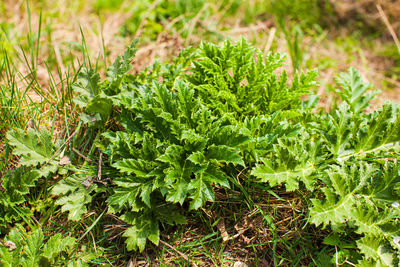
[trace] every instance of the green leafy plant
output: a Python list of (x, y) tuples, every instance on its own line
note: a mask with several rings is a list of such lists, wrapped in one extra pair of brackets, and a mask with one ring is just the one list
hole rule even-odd
[(50, 266), (55, 264), (59, 264), (62, 257), (62, 253), (65, 252), (75, 244), (75, 239), (71, 237), (62, 237), (61, 233), (53, 236), (44, 244), (44, 235), (41, 229), (39, 228), (28, 235), (22, 227), (11, 231), (0, 247), (0, 256), (1, 254), (0, 262), (5, 266)]
[[(31, 128), (25, 130), (17, 128), (8, 132), (6, 136), (7, 143), (13, 147), (12, 153), (19, 158), (19, 163), (21, 166), (5, 174), (1, 179), (0, 204), (0, 232), (6, 231), (7, 224), (18, 222), (25, 218), (29, 218), (35, 208), (27, 204), (35, 198), (31, 193), (32, 188), (37, 192), (41, 192), (38, 196), (47, 194), (48, 189), (43, 181), (46, 181), (50, 174), (66, 174), (65, 169), (60, 169), (60, 155), (57, 153), (61, 145), (61, 140), (54, 143), (52, 140), (52, 134), (46, 130), (39, 131)], [(41, 185), (38, 184), (41, 180)]]
[[(186, 49), (170, 63), (156, 62), (152, 67), (133, 75), (129, 66), (136, 53), (135, 42), (108, 69), (106, 79), (102, 81), (96, 69), (82, 69), (74, 88), (77, 95), (75, 102), (83, 111), (81, 120), (85, 127), (80, 138), (91, 140), (85, 145), (89, 158), (81, 165), (76, 164), (52, 189), (51, 193), (58, 197), (56, 203), (71, 221), (80, 221), (94, 203), (101, 202), (108, 212), (128, 224), (123, 233), (128, 250), (143, 250), (152, 244), (159, 245), (162, 232), (174, 226), (187, 223), (186, 217), (215, 199), (215, 190), (222, 192), (239, 189), (246, 195), (249, 185), (269, 184), (267, 191), (275, 195), (279, 187), (301, 196), (308, 195), (304, 202), (308, 210), (307, 219), (318, 230), (324, 230), (327, 236), (322, 240), (332, 263), (366, 266), (375, 265), (396, 266), (399, 261), (399, 195), (400, 110), (396, 104), (386, 104), (381, 108), (369, 113), (365, 110), (377, 92), (368, 92), (370, 85), (362, 80), (360, 74), (353, 69), (338, 78), (340, 105), (328, 112), (316, 108), (318, 97), (312, 94), (317, 72), (297, 73), (289, 83), (286, 72), (277, 73), (285, 59), (279, 54), (264, 55), (243, 39), (236, 43), (226, 42), (220, 46), (204, 43), (196, 50)], [(14, 194), (24, 195), (37, 179), (60, 170), (55, 159), (61, 146), (57, 143), (51, 144), (51, 137), (45, 132), (16, 130), (8, 132), (7, 139), (31, 173), (5, 179), (4, 188), (10, 202), (24, 201), (20, 196), (14, 196), (12, 180), (26, 184)], [(55, 168), (45, 172), (49, 164)], [(243, 178), (245, 186), (238, 184)], [(327, 261), (322, 255), (319, 260)]]
[(340, 96), (342, 100), (348, 103), (350, 107), (353, 112), (358, 113), (366, 109), (369, 105), (369, 103), (379, 91), (374, 91), (367, 93), (367, 91), (371, 88), (371, 84), (363, 82), (360, 75), (354, 68), (350, 68), (348, 73), (343, 73), (336, 79), (339, 85), (341, 85), (341, 90), (335, 90)]
[[(281, 119), (300, 116), (302, 107), (300, 97), (308, 92), (309, 88), (315, 85), (314, 79), (316, 72), (296, 76), (290, 87), (285, 72), (278, 78), (273, 71), (284, 63), (282, 56), (277, 54), (263, 58), (261, 52), (242, 40), (234, 45), (228, 41), (221, 47), (204, 43), (195, 54), (186, 49), (172, 64), (154, 65), (152, 70), (134, 76), (126, 73), (130, 68), (118, 68), (124, 65), (128, 66), (134, 55), (133, 45), (111, 67), (106, 81), (100, 82), (93, 70), (84, 70), (75, 88), (81, 94), (77, 99), (78, 103), (94, 117), (98, 110), (107, 111), (107, 116), (102, 117), (103, 124), (109, 115), (121, 126), (103, 132), (97, 145), (108, 158), (103, 172), (112, 174), (114, 186), (107, 188), (109, 211), (118, 214), (121, 219), (132, 225), (125, 233), (128, 249), (144, 249), (147, 239), (158, 245), (160, 224), (172, 225), (186, 223), (182, 208), (188, 205), (189, 210), (199, 209), (207, 201), (214, 201), (213, 187), (230, 188), (229, 179), (237, 167), (242, 169), (245, 165), (241, 151), (252, 142), (250, 129), (244, 127), (249, 118), (259, 117), (258, 122), (263, 125), (263, 116), (282, 110)], [(70, 210), (70, 219), (77, 219), (85, 210), (83, 205), (91, 199), (78, 197), (79, 192), (91, 192), (78, 189), (81, 185), (77, 182), (73, 191), (64, 180), (52, 190), (55, 195), (64, 194), (57, 203), (63, 205), (63, 210)], [(187, 74), (189, 59), (194, 59), (191, 74)], [(112, 112), (108, 107), (112, 101)], [(91, 123), (83, 117), (84, 122)]]
[(8, 173), (2, 177), (0, 196), (0, 232), (3, 233), (7, 231), (8, 224), (21, 221), (25, 217), (29, 217), (32, 213), (30, 209), (25, 205), (30, 193), (29, 189), (35, 186), (37, 181), (40, 177), (39, 173), (35, 170), (29, 171), (25, 168), (21, 167), (15, 170), (14, 172)]
[(316, 70), (295, 76), (290, 87), (287, 83), (287, 75), (285, 71), (279, 76), (273, 73), (284, 64), (284, 56), (278, 53), (263, 56), (261, 51), (248, 44), (243, 39), (235, 45), (226, 41), (222, 47), (211, 44), (203, 43), (197, 54), (192, 74), (187, 77), (191, 83), (199, 88), (198, 93), (204, 104), (208, 106), (219, 116), (225, 116), (230, 115), (241, 122), (246, 117), (250, 117), (272, 114), (278, 110), (296, 117), (301, 107), (300, 97), (309, 93), (310, 88), (315, 87)]
[(47, 239), (44, 234), (41, 228), (36, 229), (30, 233), (26, 232), (23, 227), (18, 226), (12, 230), (0, 244), (0, 263), (4, 266), (62, 266), (89, 266), (88, 263), (92, 260), (96, 258), (96, 255), (86, 252), (82, 252), (76, 253), (77, 240), (75, 238), (68, 236), (64, 236), (60, 233), (54, 235)]
[[(45, 130), (39, 133), (36, 129), (28, 128), (26, 132), (21, 129), (16, 129), (8, 132), (6, 137), (9, 145), (14, 146), (13, 153), (14, 154), (21, 157), (19, 163), (24, 166), (31, 167), (37, 167), (42, 176), (47, 176), (51, 172), (57, 172), (58, 163), (55, 158), (57, 149), (61, 144), (59, 140), (55, 145), (52, 140), (52, 136), (49, 131)], [(59, 161), (59, 156), (57, 158)]]
[(96, 185), (92, 185), (88, 188), (84, 185), (86, 180), (89, 180), (84, 175), (76, 176), (71, 176), (64, 179), (54, 186), (51, 192), (56, 195), (60, 196), (55, 203), (58, 205), (62, 205), (62, 211), (64, 212), (69, 211), (68, 219), (72, 221), (77, 221), (81, 219), (82, 215), (86, 213), (87, 211), (86, 205), (92, 201), (92, 193), (94, 193), (98, 190)]
[[(270, 156), (262, 159), (264, 163), (256, 166), (252, 172), (257, 178), (272, 185), (285, 184), (287, 190), (301, 189), (303, 183), (308, 190), (314, 190), (315, 198), (311, 199), (310, 208), (310, 222), (330, 228), (336, 233), (335, 240), (329, 239), (326, 243), (344, 248), (335, 256), (343, 262), (357, 263), (363, 266), (370, 264), (394, 266), (398, 263), (398, 225), (399, 211), (397, 207), (400, 196), (397, 189), (400, 181), (398, 164), (400, 133), (400, 112), (395, 104), (386, 104), (380, 110), (367, 114), (363, 112), (375, 93), (366, 93), (369, 85), (361, 80), (359, 73), (351, 68), (348, 74), (341, 74), (339, 82), (343, 88), (339, 94), (343, 100), (338, 109), (326, 114), (314, 114), (294, 141), (287, 146), (289, 139), (279, 140)], [(352, 246), (348, 244), (347, 240), (353, 240)], [(296, 149), (296, 143), (300, 144), (300, 149)], [(279, 151), (286, 149), (284, 153)]]

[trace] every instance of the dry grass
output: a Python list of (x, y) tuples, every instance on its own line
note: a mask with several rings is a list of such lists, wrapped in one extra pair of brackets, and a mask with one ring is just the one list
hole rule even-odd
[[(43, 24), (50, 29), (51, 34), (50, 38), (44, 34), (41, 38), (42, 47), (39, 51), (39, 61), (37, 67), (38, 84), (46, 91), (49, 87), (51, 77), (44, 63), (49, 54), (54, 54), (63, 74), (68, 70), (69, 65), (74, 65), (76, 69), (83, 60), (81, 52), (70, 48), (71, 43), (82, 43), (81, 27), (84, 34), (89, 57), (102, 60), (109, 64), (122, 53), (133, 37), (121, 37), (119, 30), (131, 15), (129, 12), (103, 13), (99, 16), (90, 8), (92, 1), (87, 2), (83, 7), (79, 6), (79, 1), (72, 1), (72, 4), (59, 0), (52, 4), (57, 12), (57, 17), (45, 18)], [(316, 41), (309, 37), (304, 38), (303, 46), (307, 54), (305, 61), (310, 60), (316, 63), (322, 58), (335, 58), (335, 74), (352, 66), (360, 70), (364, 77), (378, 87), (382, 86), (382, 81), (386, 81), (393, 85), (394, 91), (400, 90), (400, 81), (386, 77), (384, 73), (393, 66), (394, 61), (377, 54), (381, 46), (393, 40), (381, 39), (373, 40), (373, 47), (361, 47), (350, 54), (335, 43), (335, 39), (342, 36), (348, 36), (350, 32), (344, 28), (326, 31), (326, 38)], [(265, 51), (270, 50), (272, 41), (274, 51), (287, 53), (287, 47), (283, 36), (279, 34), (270, 35), (275, 30), (272, 18), (266, 21), (258, 21), (254, 25), (240, 26), (240, 18), (223, 21), (218, 27), (231, 29), (227, 31), (215, 30), (222, 35), (236, 40), (242, 35), (250, 40), (256, 40), (256, 45)], [(165, 25), (165, 29), (158, 37), (154, 43), (143, 44), (133, 64), (136, 72), (153, 63), (158, 58), (165, 60), (177, 55), (186, 43), (197, 44), (202, 41), (201, 37), (191, 34), (186, 39), (182, 39), (180, 35), (169, 30), (172, 25)], [(365, 22), (384, 26), (380, 19), (379, 13), (376, 8), (376, 1), (369, 0), (357, 1), (345, 1), (334, 1), (334, 6), (342, 21), (350, 19), (356, 11), (360, 17), (365, 18)], [(3, 18), (6, 22), (15, 25), (15, 30), (20, 33), (28, 31), (29, 20), (24, 1), (6, 1), (6, 10), (12, 10), (9, 17)], [(379, 1), (396, 30), (399, 25), (396, 14), (400, 14), (400, 1)], [(333, 82), (334, 75), (328, 69), (321, 71), (321, 79), (322, 87)], [(31, 21), (32, 29), (38, 29), (39, 23), (39, 12), (35, 11), (41, 6), (32, 7)], [(200, 21), (198, 15), (194, 19), (193, 24), (205, 24), (209, 28), (213, 28), (209, 21), (221, 21), (217, 13), (210, 20)], [(39, 102), (43, 100), (34, 90), (29, 90), (28, 95), (33, 102)], [(17, 68), (23, 76), (28, 74), (29, 70), (24, 62), (19, 62)], [(59, 85), (60, 81), (55, 69), (50, 69), (51, 73), (55, 79), (55, 83)], [(382, 95), (383, 99), (388, 95), (395, 95), (395, 93), (386, 93)], [(65, 62), (66, 57), (72, 57), (73, 61)], [(25, 84), (21, 84), (19, 88), (24, 88)], [(136, 35), (140, 38), (141, 31)], [(49, 8), (48, 5), (41, 8)], [(21, 52), (19, 58), (23, 58)], [(145, 19), (142, 24), (146, 23)]]
[[(362, 22), (368, 27), (383, 30), (386, 28), (385, 24), (380, 21), (381, 17), (377, 8), (377, 5), (380, 5), (390, 21), (391, 21), (393, 27), (396, 31), (400, 30), (400, 0), (342, 0), (338, 1), (330, 0), (331, 3), (337, 13), (338, 16), (342, 22), (354, 22), (357, 20)], [(387, 38), (391, 38), (388, 32), (386, 35)]]

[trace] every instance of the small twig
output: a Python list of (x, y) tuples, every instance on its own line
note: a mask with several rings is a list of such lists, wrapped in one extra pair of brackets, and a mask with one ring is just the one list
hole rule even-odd
[(234, 240), (240, 236), (248, 230), (249, 229), (243, 228), (245, 229), (241, 229), (237, 230), (237, 234), (234, 235), (229, 237), (229, 240)]
[(400, 54), (400, 43), (398, 38), (386, 15), (385, 14), (380, 4), (377, 4), (376, 6), (382, 19), (389, 31), (392, 36), (399, 52)]
[(97, 176), (98, 180), (101, 180), (101, 174), (102, 158), (102, 154), (103, 156), (102, 152), (100, 152), (98, 166), (98, 174)]
[[(91, 236), (95, 252), (97, 253), (97, 249), (96, 244), (92, 231), (89, 231), (90, 236)], [(87, 228), (87, 226), (82, 220), (82, 224)], [(80, 241), (85, 235), (85, 234), (78, 240)]]
[(248, 167), (247, 166), (241, 170), (236, 177), (237, 178), (237, 182), (240, 184), (239, 176), (240, 178), (240, 176)]
[(42, 227), (42, 226), (38, 220), (34, 217), (34, 215), (29, 216), (36, 222), (38, 226)]
[(74, 148), (72, 148), (73, 151), (79, 155), (77, 156), (79, 156), (86, 160), (86, 161), (91, 162), (92, 160), (84, 155), (78, 150)]
[(270, 49), (275, 36), (276, 30), (275, 26), (274, 28), (273, 26), (270, 30), (267, 42), (264, 49), (264, 54), (266, 54)]
[(42, 167), (46, 166), (49, 162), (53, 160), (64, 146), (69, 142), (72, 137), (76, 135), (77, 132), (76, 131), (65, 141), (53, 155)]
[(356, 266), (354, 263), (350, 262), (347, 260), (345, 260), (345, 264), (346, 263), (352, 266)]
[(198, 265), (190, 260), (188, 256), (183, 253), (179, 251), (175, 248), (169, 244), (162, 240), (159, 240), (160, 243), (168, 247), (178, 254), (179, 255), (185, 260), (188, 262), (190, 262), (194, 267), (198, 267)]
[(335, 252), (336, 250), (335, 259), (336, 266), (339, 266), (338, 255), (338, 250), (336, 245), (335, 248)]

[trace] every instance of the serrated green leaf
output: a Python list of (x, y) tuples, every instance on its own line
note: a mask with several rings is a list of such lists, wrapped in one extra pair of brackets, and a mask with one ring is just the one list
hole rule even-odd
[(102, 121), (106, 121), (110, 115), (112, 110), (112, 101), (108, 99), (98, 97), (94, 97), (86, 106), (86, 112), (93, 114), (97, 114), (96, 113), (100, 114)]
[(357, 245), (361, 252), (365, 255), (366, 259), (373, 259), (377, 265), (386, 266), (394, 266), (394, 259), (397, 258), (391, 249), (385, 245), (382, 239), (378, 236), (366, 236), (357, 241)]
[(31, 233), (29, 237), (26, 241), (26, 245), (25, 249), (27, 257), (23, 259), (23, 265), (28, 266), (37, 266), (39, 263), (41, 255), (40, 256), (41, 249), (43, 245), (44, 237), (43, 233), (41, 229), (37, 229)]
[(189, 209), (191, 210), (195, 210), (199, 208), (203, 205), (206, 200), (209, 200), (214, 201), (214, 195), (213, 190), (211, 186), (211, 183), (205, 179), (205, 177), (201, 174), (187, 186), (189, 190), (194, 189), (194, 193), (191, 194), (192, 201), (190, 203)]
[(129, 250), (135, 250), (139, 249), (139, 251), (143, 251), (145, 247), (146, 241), (146, 237), (141, 236), (138, 234), (138, 230), (134, 227), (130, 227), (124, 232), (123, 236), (128, 238), (127, 239), (126, 242), (128, 251)]
[(0, 250), (1, 266), (22, 266), (26, 267), (37, 266), (58, 265), (67, 263), (64, 261), (60, 261), (62, 253), (67, 250), (67, 248), (75, 246), (75, 239), (71, 237), (62, 237), (61, 233), (52, 236), (45, 242), (45, 237), (41, 228), (36, 229), (30, 233), (26, 233), (25, 229), (18, 224), (6, 237), (7, 241), (10, 241), (16, 246), (10, 250), (1, 243)]
[(341, 73), (339, 77), (336, 80), (338, 84), (342, 86), (341, 90), (336, 91), (342, 99), (342, 100), (347, 102), (350, 106), (353, 112), (359, 113), (366, 109), (369, 105), (369, 103), (379, 91), (373, 91), (367, 94), (366, 92), (371, 88), (371, 84), (367, 83), (363, 81), (359, 72), (353, 68), (349, 68), (348, 73)]
[(138, 39), (135, 39), (127, 48), (124, 53), (123, 56), (118, 56), (117, 58), (112, 65), (108, 68), (107, 72), (107, 76), (110, 81), (115, 83), (115, 79), (116, 81), (121, 76), (127, 73), (132, 69), (131, 62), (135, 56), (137, 51), (136, 46), (138, 42)]
[(179, 203), (182, 205), (186, 197), (186, 195), (188, 191), (188, 184), (187, 184), (183, 182), (179, 182), (172, 188), (174, 189), (170, 189), (166, 196), (166, 201), (168, 201), (174, 203)]
[[(331, 223), (334, 226), (339, 226), (347, 222), (358, 227), (355, 231), (360, 234), (370, 234), (380, 236), (400, 234), (399, 223), (396, 219), (399, 214), (397, 210), (393, 209), (388, 209), (385, 204), (386, 201), (380, 197), (386, 191), (386, 187), (379, 184), (385, 184), (389, 181), (388, 185), (394, 181), (399, 179), (398, 175), (399, 167), (395, 164), (387, 164), (383, 173), (375, 168), (372, 164), (363, 163), (359, 166), (354, 165), (351, 167), (343, 166), (333, 166), (327, 172), (327, 176), (322, 179), (327, 186), (321, 190), (325, 197), (324, 199), (311, 199), (312, 207), (310, 207), (310, 221), (317, 225), (322, 224), (326, 226)], [(395, 199), (400, 199), (398, 195)]]
[(79, 93), (78, 97), (74, 98), (74, 102), (81, 108), (85, 108), (90, 101), (94, 98), (100, 94), (99, 86), (100, 76), (95, 69), (91, 69), (83, 68), (80, 72), (77, 80), (72, 86), (75, 92)]
[(197, 151), (195, 152), (194, 152), (188, 157), (188, 161), (189, 160), (194, 163), (200, 165), (204, 164), (206, 160), (206, 158), (203, 152)]
[(207, 158), (213, 160), (215, 160), (219, 162), (237, 164), (243, 166), (245, 166), (245, 164), (239, 153), (241, 153), (239, 149), (226, 146), (222, 145), (217, 146), (211, 145), (213, 146), (210, 146), (207, 154)]
[(42, 251), (41, 256), (45, 257), (50, 260), (52, 260), (62, 252), (66, 250), (68, 248), (66, 247), (71, 247), (75, 245), (75, 238), (69, 237), (62, 237), (62, 233), (59, 233), (55, 235), (49, 238), (49, 239), (44, 246)]
[(87, 192), (83, 190), (79, 190), (72, 193), (66, 196), (63, 196), (59, 198), (56, 202), (57, 205), (61, 205), (62, 207), (62, 211), (65, 212), (69, 212), (68, 217), (69, 220), (76, 221), (80, 220), (83, 214), (87, 212), (86, 204), (90, 202), (92, 198)]
[(129, 207), (131, 207), (132, 211), (138, 211), (138, 209), (136, 203), (136, 199), (139, 194), (139, 192), (137, 188), (131, 188), (133, 189), (125, 188), (115, 188), (113, 194), (108, 198), (108, 202), (111, 206), (115, 206), (119, 208), (117, 209), (121, 209), (126, 203)]
[(7, 174), (2, 177), (2, 181), (1, 185), (4, 189), (4, 192), (10, 202), (10, 203), (19, 204), (25, 202), (25, 195), (29, 194), (29, 188), (34, 187), (36, 182), (40, 177), (39, 173), (35, 170), (28, 170), (22, 167), (21, 167)]
[(138, 159), (139, 160), (133, 159), (125, 159), (118, 161), (112, 165), (121, 171), (128, 174), (132, 174), (133, 173), (140, 177), (145, 177), (147, 176), (149, 172), (147, 168), (149, 167), (150, 163), (145, 161), (146, 160)]
[(311, 164), (307, 164), (302, 167), (298, 167), (295, 169), (288, 169), (283, 166), (277, 168), (273, 167), (271, 162), (264, 161), (264, 165), (258, 165), (253, 169), (252, 174), (253, 175), (260, 179), (260, 182), (268, 182), (271, 186), (275, 186), (281, 184), (286, 184), (286, 191), (292, 191), (299, 188), (299, 181), (306, 181), (314, 171), (316, 167)]
[(316, 181), (313, 174), (317, 169), (318, 164), (322, 161), (321, 152), (322, 147), (320, 141), (314, 141), (305, 130), (299, 132), (293, 137), (284, 136), (277, 140), (277, 144), (273, 145), (273, 154), (269, 157), (261, 159), (264, 164), (257, 164), (255, 168), (252, 170), (252, 174), (260, 180), (260, 182), (267, 182), (274, 186), (281, 184), (285, 184), (288, 191), (292, 191), (299, 188), (299, 182), (304, 183), (307, 189), (312, 190)]
[(156, 245), (158, 245), (160, 232), (159, 232), (158, 221), (146, 214), (140, 215), (134, 214), (130, 214), (134, 217), (130, 219), (132, 226), (125, 231), (123, 235), (125, 237), (127, 237), (126, 242), (128, 250), (135, 250), (139, 249), (140, 253), (144, 250), (146, 243), (147, 238)]
[[(21, 129), (17, 129), (9, 131), (6, 136), (9, 145), (14, 146), (13, 153), (16, 155), (21, 156), (19, 163), (26, 166), (35, 166), (39, 164), (43, 164), (51, 160), (56, 150), (56, 148), (52, 141), (52, 137), (49, 131), (44, 130), (40, 133), (30, 127), (26, 132)], [(50, 164), (57, 164), (54, 160)]]

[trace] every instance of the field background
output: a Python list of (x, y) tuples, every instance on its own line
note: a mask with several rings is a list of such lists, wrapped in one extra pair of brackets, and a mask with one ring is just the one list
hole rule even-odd
[[(358, 69), (364, 78), (373, 84), (373, 88), (381, 91), (370, 109), (378, 108), (386, 101), (400, 101), (400, 45), (398, 39), (400, 32), (400, 1), (342, 0), (295, 0), (291, 1), (269, 0), (174, 0), (140, 0), (136, 1), (120, 0), (29, 0), (2, 0), (0, 7), (0, 177), (17, 166), (17, 159), (11, 156), (9, 149), (4, 143), (6, 132), (17, 127), (44, 127), (53, 129), (54, 138), (63, 138), (76, 127), (81, 112), (73, 103), (72, 87), (82, 66), (96, 65), (104, 77), (106, 70), (135, 38), (139, 38), (138, 52), (132, 64), (134, 73), (141, 71), (158, 60), (168, 61), (185, 47), (190, 46), (197, 47), (202, 41), (220, 43), (227, 39), (236, 41), (243, 37), (266, 53), (271, 52), (282, 52), (287, 54), (288, 64), (285, 68), (291, 77), (297, 69), (303, 71), (316, 68), (320, 72), (318, 92), (323, 108), (329, 108), (335, 101), (335, 76), (351, 67)], [(281, 198), (270, 200), (276, 214), (279, 239), (275, 235), (266, 240), (252, 239), (256, 232), (262, 231), (260, 217), (252, 217), (252, 213), (261, 202), (254, 190), (254, 206), (240, 209), (240, 203), (232, 202), (232, 210), (221, 211), (222, 215), (208, 209), (197, 213), (186, 228), (179, 229), (170, 236), (171, 243), (164, 245), (161, 249), (151, 248), (142, 253), (126, 253), (120, 233), (126, 226), (109, 218), (110, 224), (96, 226), (96, 231), (100, 232), (105, 229), (109, 232), (108, 239), (96, 244), (92, 234), (81, 241), (97, 254), (97, 247), (103, 247), (97, 264), (128, 266), (151, 264), (187, 264), (185, 258), (189, 256), (206, 265), (230, 265), (237, 261), (254, 262), (259, 247), (270, 256), (270, 250), (279, 257), (279, 263), (288, 266), (311, 264), (319, 245), (308, 241), (301, 229), (308, 228), (307, 233), (315, 239), (312, 228), (305, 223), (301, 199), (295, 196), (288, 196), (284, 202)], [(238, 225), (226, 226), (241, 237), (241, 244), (224, 246), (220, 242), (225, 226), (213, 225), (215, 216), (238, 216)], [(51, 228), (44, 229), (45, 235), (65, 231), (63, 217), (59, 211), (55, 212)], [(83, 220), (70, 230), (73, 236), (78, 236), (88, 228)], [(269, 266), (263, 255), (258, 264)], [(94, 210), (88, 216), (98, 216), (101, 212)], [(109, 240), (119, 240), (115, 244)]]
[[(0, 43), (2, 51), (0, 58), (3, 67), (2, 108), (3, 121), (1, 125), (2, 137), (11, 124), (10, 120), (22, 125), (30, 119), (41, 122), (42, 112), (30, 112), (32, 102), (36, 108), (45, 106), (45, 102), (59, 107), (64, 104), (65, 96), (70, 93), (68, 81), (73, 81), (74, 75), (88, 59), (97, 63), (99, 69), (104, 71), (134, 38), (140, 38), (139, 51), (133, 64), (135, 71), (139, 71), (150, 65), (157, 59), (165, 61), (178, 54), (181, 49), (187, 46), (198, 46), (201, 41), (221, 42), (226, 39), (237, 40), (242, 36), (265, 52), (285, 52), (288, 56), (287, 72), (293, 73), (294, 67), (303, 70), (317, 68), (320, 73), (318, 81), (321, 85), (318, 94), (330, 101), (334, 76), (350, 67), (356, 67), (366, 79), (382, 92), (377, 105), (383, 100), (399, 100), (400, 46), (398, 39), (400, 6), (398, 1), (337, 1), (319, 0), (269, 1), (263, 0), (241, 1), (237, 0), (211, 1), (200, 0), (152, 1), (98, 0), (82, 1), (78, 0), (62, 1), (21, 1), (5, 0), (0, 3), (1, 21)], [(10, 101), (24, 102), (23, 108), (28, 116), (8, 116)], [(9, 99), (10, 85), (23, 94), (18, 100)], [(7, 69), (17, 75), (15, 84), (9, 85), (5, 73)], [(381, 7), (382, 13), (377, 7), (377, 3)]]

